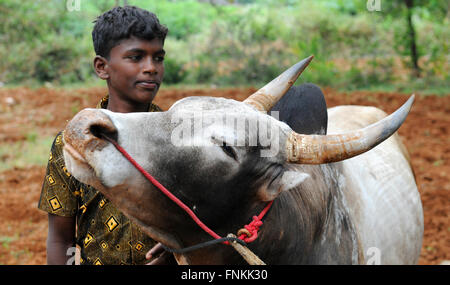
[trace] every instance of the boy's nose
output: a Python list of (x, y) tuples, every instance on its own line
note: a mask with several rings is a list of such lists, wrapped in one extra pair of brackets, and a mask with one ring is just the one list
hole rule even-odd
[(143, 71), (143, 73), (147, 73), (156, 74), (157, 72), (156, 66), (151, 58), (147, 58), (144, 62)]

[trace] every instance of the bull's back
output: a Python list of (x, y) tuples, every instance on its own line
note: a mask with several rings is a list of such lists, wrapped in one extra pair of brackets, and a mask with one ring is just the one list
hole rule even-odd
[[(346, 204), (356, 226), (366, 263), (379, 261), (383, 264), (408, 264), (417, 263), (422, 243), (423, 229), (423, 215), (421, 202), (407, 152), (397, 133), (373, 149), (363, 154), (339, 163), (342, 167), (343, 184), (341, 189), (346, 199)], [(361, 128), (376, 122), (385, 117), (386, 113), (379, 109), (373, 107), (353, 106), (341, 106), (328, 109), (328, 134), (339, 133)]]

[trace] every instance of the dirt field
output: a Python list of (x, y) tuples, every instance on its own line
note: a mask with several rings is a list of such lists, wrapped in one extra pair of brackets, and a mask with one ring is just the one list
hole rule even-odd
[[(437, 264), (450, 259), (450, 135), (450, 97), (418, 96), (406, 121), (399, 131), (409, 151), (423, 203), (425, 223), (425, 232), (420, 264)], [(23, 168), (0, 172), (0, 264), (46, 264), (47, 215), (36, 209), (46, 166), (30, 166)], [(67, 120), (84, 107), (94, 107), (106, 90), (102, 88), (81, 89), (69, 91), (67, 90), (18, 88), (10, 90), (0, 89), (0, 145), (27, 140), (26, 134), (33, 131), (40, 136), (54, 135), (65, 126)], [(358, 92), (341, 93), (328, 89), (324, 89), (328, 106), (352, 104), (377, 106), (389, 113), (393, 111), (406, 101), (409, 95), (403, 94)], [(164, 109), (169, 108), (173, 102), (186, 96), (219, 96), (241, 100), (247, 97), (255, 89), (230, 89), (224, 90), (214, 89), (212, 90), (161, 90), (156, 101)], [(4, 155), (0, 160), (7, 160), (9, 155)]]

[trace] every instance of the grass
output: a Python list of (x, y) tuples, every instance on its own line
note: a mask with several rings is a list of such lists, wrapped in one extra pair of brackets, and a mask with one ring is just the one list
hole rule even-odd
[(5, 84), (2, 88), (7, 88), (12, 89), (22, 87), (27, 87), (31, 89), (46, 88), (61, 89), (70, 90), (74, 90), (82, 88), (102, 87), (106, 87), (106, 82), (100, 79), (93, 77), (85, 81), (81, 81), (70, 83), (66, 83), (62, 84), (57, 82), (41, 82), (34, 79), (31, 79), (27, 81), (19, 83), (9, 83)]
[(18, 235), (17, 234), (13, 237), (7, 236), (0, 236), (0, 243), (3, 248), (8, 249), (9, 249), (9, 244), (14, 241), (18, 239)]
[(33, 165), (37, 165), (42, 166), (47, 164), (49, 153), (54, 137), (42, 137), (33, 132), (25, 134), (26, 140), (14, 143), (2, 144), (0, 146), (0, 171), (11, 169), (15, 167), (20, 168)]
[[(366, 86), (361, 84), (357, 87), (345, 84), (330, 84), (330, 86), (313, 82), (321, 87), (330, 87), (338, 89), (340, 91), (364, 91), (387, 92), (396, 92), (408, 94), (432, 95), (443, 96), (450, 95), (450, 85), (448, 81), (435, 79), (431, 80), (417, 79), (394, 84), (395, 83), (378, 83)], [(28, 87), (32, 89), (36, 89), (44, 87), (55, 89), (73, 90), (97, 87), (102, 87), (106, 88), (106, 82), (102, 80), (91, 78), (93, 79), (83, 82), (79, 82), (68, 84), (60, 84), (42, 83), (34, 81), (26, 85)], [(261, 87), (269, 82), (262, 82), (259, 84), (242, 84), (237, 86), (230, 84), (221, 84), (203, 83), (193, 84), (183, 83), (171, 84), (163, 83), (162, 88), (180, 90), (205, 89), (218, 88), (216, 89), (237, 88)], [(24, 85), (7, 84), (2, 88), (9, 88), (11, 89), (24, 86)], [(297, 84), (301, 84), (302, 81), (300, 77)]]
[(431, 95), (435, 95), (441, 97), (450, 95), (450, 84), (446, 82), (443, 82), (439, 84), (429, 85), (420, 81), (413, 82), (398, 84), (383, 84), (375, 85), (364, 88), (347, 88), (343, 87), (339, 88), (339, 91), (362, 91), (385, 92), (395, 92), (407, 94), (425, 95), (423, 96)]

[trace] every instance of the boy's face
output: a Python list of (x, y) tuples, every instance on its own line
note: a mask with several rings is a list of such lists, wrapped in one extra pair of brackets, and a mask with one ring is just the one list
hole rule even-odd
[[(114, 96), (114, 100), (123, 102), (128, 105), (136, 106), (143, 105), (145, 106), (152, 102), (162, 82), (164, 73), (164, 66), (163, 62), (165, 54), (162, 41), (156, 38), (150, 41), (141, 39), (134, 37), (119, 42), (121, 43), (111, 49), (109, 59), (100, 58), (99, 60), (95, 59), (94, 64), (97, 74), (103, 79), (107, 80), (111, 100)], [(103, 65), (101, 61), (104, 61)]]

